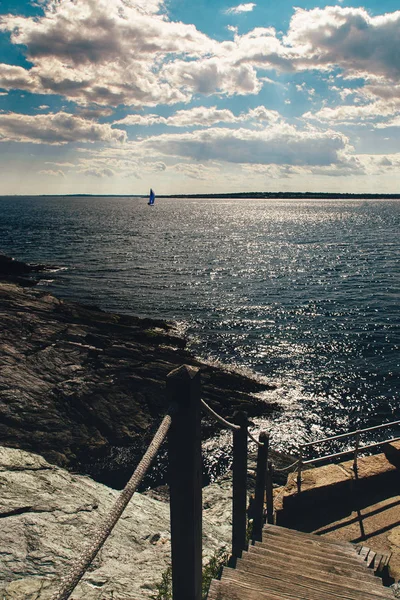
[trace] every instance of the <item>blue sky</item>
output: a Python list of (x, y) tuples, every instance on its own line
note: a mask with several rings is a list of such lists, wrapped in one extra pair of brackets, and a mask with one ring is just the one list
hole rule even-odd
[(343, 0), (336, 3), (301, 0), (294, 6), (288, 2), (234, 2), (214, 0), (77, 0), (1, 0), (0, 5), (0, 110), (1, 194), (61, 194), (66, 193), (139, 194), (153, 187), (158, 194), (254, 191), (312, 191), (398, 193), (400, 158), (400, 15), (393, 0), (360, 2)]

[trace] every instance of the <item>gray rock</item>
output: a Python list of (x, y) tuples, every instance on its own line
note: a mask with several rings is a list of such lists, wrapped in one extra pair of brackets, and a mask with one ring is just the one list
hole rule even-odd
[[(5, 445), (39, 453), (52, 463), (86, 473), (115, 487), (124, 484), (132, 468), (143, 454), (166, 411), (165, 382), (168, 372), (184, 363), (197, 366), (201, 369), (203, 398), (224, 416), (230, 418), (235, 409), (243, 408), (251, 415), (268, 414), (274, 407), (258, 400), (254, 394), (269, 387), (246, 377), (201, 363), (183, 349), (185, 342), (175, 334), (171, 325), (164, 322), (109, 313), (58, 299), (36, 288), (23, 288), (10, 283), (0, 283), (0, 366), (2, 373), (0, 384), (0, 441)], [(115, 448), (129, 448), (130, 457), (126, 466), (114, 460)], [(205, 422), (204, 436), (213, 435), (219, 426)]]
[[(57, 582), (91, 537), (94, 530), (116, 499), (118, 492), (84, 476), (74, 475), (47, 462), (39, 456), (22, 451), (2, 447), (0, 451), (0, 515), (1, 521), (0, 552), (0, 597), (9, 600), (49, 600), (57, 588)], [(134, 494), (132, 500), (88, 571), (71, 596), (75, 600), (138, 600), (151, 597), (170, 561), (169, 505), (140, 494)], [(213, 484), (204, 490), (203, 538), (205, 562), (218, 549), (226, 545), (229, 549), (231, 537), (231, 486), (227, 477), (221, 485)]]

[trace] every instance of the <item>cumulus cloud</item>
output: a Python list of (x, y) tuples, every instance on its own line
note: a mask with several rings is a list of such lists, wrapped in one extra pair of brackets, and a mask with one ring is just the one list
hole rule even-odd
[[(20, 89), (34, 93), (59, 94), (82, 105), (115, 106), (122, 104), (139, 107), (188, 102), (194, 94), (243, 94), (258, 94), (266, 78), (259, 75), (260, 70), (294, 71), (339, 67), (346, 77), (366, 77), (379, 83), (398, 80), (400, 69), (397, 47), (400, 31), (400, 11), (373, 17), (364, 9), (333, 6), (309, 10), (296, 9), (286, 36), (282, 40), (272, 27), (258, 27), (243, 35), (235, 33), (233, 41), (218, 42), (197, 30), (194, 25), (169, 21), (161, 1), (129, 0), (50, 0), (43, 4), (44, 15), (37, 17), (2, 15), (0, 29), (10, 33), (12, 43), (22, 45), (33, 66), (29, 69), (0, 63), (0, 86), (5, 89)], [(256, 5), (247, 2), (228, 9), (233, 13), (251, 11)]]
[(365, 121), (376, 120), (380, 117), (391, 115), (395, 112), (400, 109), (400, 102), (392, 103), (386, 103), (381, 101), (364, 105), (343, 105), (333, 108), (325, 107), (315, 113), (308, 112), (303, 115), (305, 118), (328, 122), (334, 122), (344, 124), (352, 122), (357, 122), (361, 124)]
[(7, 90), (18, 89), (32, 92), (33, 93), (38, 93), (42, 90), (40, 84), (29, 70), (25, 69), (22, 67), (0, 63), (0, 87)]
[(325, 166), (342, 162), (341, 154), (346, 148), (348, 144), (347, 137), (330, 130), (322, 132), (311, 128), (304, 131), (299, 130), (286, 124), (279, 125), (259, 131), (240, 128), (236, 129), (216, 128), (181, 134), (165, 134), (145, 140), (139, 144), (145, 149), (154, 149), (169, 156), (185, 157), (194, 159), (199, 161), (214, 160), (236, 163), (306, 165), (314, 165)]
[(250, 12), (255, 8), (256, 4), (254, 3), (243, 3), (245, 4), (241, 4), (234, 7), (229, 8), (224, 12), (227, 14), (240, 14), (246, 12)]
[(0, 69), (0, 85), (15, 87), (32, 91), (61, 94), (82, 104), (92, 103), (117, 105), (122, 103), (141, 106), (162, 103), (166, 104), (188, 100), (187, 96), (175, 89), (166, 81), (161, 80), (158, 73), (163, 59), (171, 55), (198, 57), (210, 53), (217, 44), (193, 25), (169, 21), (164, 14), (158, 12), (162, 4), (156, 0), (148, 4), (141, 0), (81, 0), (75, 3), (68, 0), (50, 0), (44, 7), (44, 15), (40, 17), (25, 17), (8, 14), (1, 17), (0, 30), (11, 32), (11, 43), (24, 45), (28, 59), (34, 64), (31, 70), (8, 66), (8, 72)]
[(0, 141), (7, 141), (58, 144), (64, 144), (70, 142), (124, 142), (127, 136), (125, 131), (111, 128), (110, 124), (97, 124), (86, 120), (81, 117), (62, 112), (50, 114), (30, 115), (15, 113), (0, 114)]
[(257, 77), (257, 73), (251, 65), (243, 64), (235, 64), (232, 56), (225, 56), (221, 54), (221, 56), (201, 59), (194, 61), (177, 60), (163, 67), (161, 75), (174, 86), (190, 97), (194, 94), (211, 95), (217, 93), (222, 93), (230, 96), (236, 94), (241, 95), (256, 94), (261, 90), (262, 84)]
[(142, 125), (147, 126), (157, 124), (163, 124), (168, 126), (177, 127), (203, 126), (208, 127), (220, 122), (231, 123), (236, 123), (253, 120), (260, 122), (275, 122), (279, 120), (279, 114), (277, 111), (268, 109), (264, 106), (260, 106), (250, 110), (246, 113), (242, 113), (236, 117), (229, 109), (217, 109), (217, 106), (210, 107), (201, 106), (190, 109), (177, 111), (169, 117), (163, 117), (155, 114), (141, 115), (136, 114), (127, 116), (122, 119), (115, 121), (114, 124), (123, 125)]
[(108, 168), (89, 168), (85, 169), (78, 170), (78, 174), (83, 174), (86, 176), (90, 176), (98, 178), (112, 177), (116, 174), (115, 173), (112, 169)]
[(284, 40), (285, 44), (296, 50), (297, 68), (312, 68), (320, 69), (324, 67), (339, 66), (348, 77), (386, 78), (394, 81), (398, 80), (400, 73), (400, 62), (398, 58), (398, 42), (400, 34), (400, 11), (372, 17), (364, 8), (348, 8), (337, 6), (328, 6), (324, 8), (308, 10), (298, 8), (291, 20), (288, 33)]
[(218, 168), (204, 165), (200, 163), (179, 163), (174, 166), (174, 170), (189, 178), (199, 180), (206, 181), (213, 177), (217, 177), (220, 172)]
[(65, 173), (60, 169), (56, 171), (54, 170), (43, 170), (39, 171), (39, 174), (42, 175), (54, 177), (65, 177)]

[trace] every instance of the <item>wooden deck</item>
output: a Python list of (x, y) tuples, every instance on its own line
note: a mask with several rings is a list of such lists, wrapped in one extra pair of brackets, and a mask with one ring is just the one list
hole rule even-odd
[[(383, 586), (382, 580), (374, 575), (374, 562), (370, 560), (368, 568), (368, 551), (347, 542), (328, 541), (316, 535), (296, 531), (273, 525), (266, 525), (263, 530), (262, 541), (249, 546), (249, 550), (242, 553), (242, 558), (237, 560), (236, 569), (224, 567), (221, 580), (212, 580), (207, 600), (389, 600), (395, 598), (392, 590)], [(386, 559), (379, 557), (378, 569)]]

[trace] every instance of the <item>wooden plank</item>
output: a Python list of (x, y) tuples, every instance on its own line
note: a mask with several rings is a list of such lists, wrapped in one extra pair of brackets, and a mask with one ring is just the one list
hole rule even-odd
[[(288, 565), (300, 565), (306, 570), (310, 565), (314, 568), (317, 566), (326, 570), (344, 567), (342, 562), (335, 561), (328, 559), (320, 559), (318, 563), (310, 561), (309, 559), (300, 553), (292, 554), (291, 555), (284, 552), (279, 552), (272, 550), (268, 550), (264, 548), (260, 548), (252, 545), (249, 549), (249, 554), (254, 556), (253, 560), (257, 560), (257, 557), (253, 555), (258, 555), (262, 558), (268, 557), (270, 559), (280, 559)], [(364, 573), (367, 578), (373, 576), (371, 571), (367, 571), (362, 564), (356, 567), (353, 565), (349, 566), (352, 572), (356, 573), (362, 577)]]
[(340, 551), (348, 552), (354, 555), (357, 555), (357, 547), (349, 542), (341, 542), (336, 540), (328, 539), (325, 537), (311, 533), (307, 533), (278, 526), (268, 524), (264, 526), (263, 533), (274, 536), (285, 537), (290, 537), (291, 539), (295, 539), (299, 542), (309, 543), (316, 542), (321, 543), (327, 546), (332, 546), (335, 550)]
[(389, 554), (385, 555), (385, 562), (383, 566), (383, 567), (387, 567), (389, 565), (390, 559), (392, 555), (391, 551)]
[(362, 546), (360, 550), (359, 555), (363, 560), (366, 560), (370, 550), (368, 547), (364, 546)]
[(383, 600), (384, 596), (379, 595), (372, 593), (359, 592), (336, 586), (324, 585), (322, 582), (317, 586), (314, 581), (309, 581), (302, 578), (290, 581), (269, 577), (261, 576), (250, 573), (240, 572), (234, 569), (224, 568), (223, 573), (223, 581), (229, 580), (241, 586), (246, 587), (258, 592), (269, 592), (281, 594), (288, 594), (295, 593), (298, 600), (329, 600)]
[(355, 545), (351, 543), (332, 539), (325, 536), (320, 535), (308, 532), (304, 532), (297, 530), (290, 529), (286, 527), (275, 525), (269, 524), (265, 524), (263, 530), (263, 531), (267, 531), (274, 532), (278, 534), (282, 534), (295, 535), (296, 537), (308, 539), (310, 538), (316, 538), (324, 541), (329, 544), (336, 546), (355, 548)]
[(208, 596), (208, 600), (297, 600), (297, 597), (292, 594), (290, 596), (268, 592), (255, 591), (248, 588), (236, 585), (230, 581), (219, 581), (217, 586), (210, 589)]
[(310, 533), (308, 537), (299, 537), (293, 534), (279, 532), (263, 531), (263, 541), (272, 540), (292, 541), (292, 542), (305, 547), (308, 546), (312, 546), (318, 548), (323, 548), (328, 549), (332, 552), (342, 555), (346, 555), (356, 557), (359, 555), (356, 548), (349, 544), (346, 546), (338, 546), (327, 541), (322, 538), (314, 536)]
[(239, 572), (243, 571), (251, 574), (285, 580), (295, 586), (300, 579), (309, 581), (310, 586), (320, 590), (322, 585), (330, 588), (337, 587), (347, 588), (357, 594), (356, 599), (363, 597), (363, 594), (374, 593), (383, 599), (387, 598), (387, 593), (377, 578), (372, 583), (370, 580), (364, 581), (360, 579), (350, 579), (339, 575), (322, 573), (316, 570), (312, 572), (308, 572), (307, 575), (303, 574), (300, 569), (294, 570), (293, 569), (287, 570), (274, 566), (270, 563), (263, 565), (258, 565), (253, 563), (247, 559), (240, 559), (237, 563), (236, 570)]
[(379, 565), (382, 558), (382, 554), (377, 553), (374, 559), (373, 568), (374, 568), (374, 572), (377, 572), (379, 569)]
[(370, 551), (368, 554), (366, 561), (367, 568), (373, 568), (374, 562), (374, 561), (376, 554), (374, 551), (370, 550)]
[(279, 554), (281, 554), (305, 561), (309, 563), (322, 564), (330, 564), (340, 566), (345, 564), (360, 572), (365, 572), (365, 565), (363, 561), (359, 560), (352, 561), (352, 559), (344, 560), (342, 558), (334, 557), (330, 557), (325, 553), (317, 554), (304, 552), (304, 551), (293, 546), (285, 546), (276, 544), (272, 547), (269, 545), (262, 545), (258, 543), (249, 547), (249, 551), (258, 552), (269, 552)]
[[(305, 565), (295, 561), (289, 562), (282, 556), (278, 558), (272, 556), (263, 557), (257, 556), (256, 560), (247, 553), (243, 553), (242, 560), (266, 569), (270, 567), (276, 569), (286, 571), (289, 567), (292, 572), (297, 572), (301, 574), (311, 575), (316, 574), (319, 576), (338, 576), (358, 582), (361, 578), (359, 573), (355, 573), (352, 569), (344, 566), (338, 567), (329, 567), (309, 564)], [(367, 581), (371, 584), (376, 582), (376, 579), (372, 571), (367, 570), (366, 574), (362, 576), (363, 581)]]
[(349, 553), (337, 551), (330, 546), (326, 546), (318, 542), (313, 540), (307, 543), (297, 541), (287, 537), (275, 537), (268, 538), (264, 536), (263, 541), (255, 544), (257, 546), (274, 549), (277, 548), (285, 549), (290, 552), (292, 548), (301, 553), (310, 556), (330, 556), (334, 559), (348, 562), (350, 564), (359, 565), (363, 563), (363, 559), (357, 553)]

